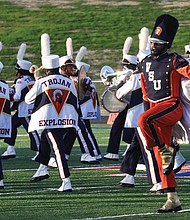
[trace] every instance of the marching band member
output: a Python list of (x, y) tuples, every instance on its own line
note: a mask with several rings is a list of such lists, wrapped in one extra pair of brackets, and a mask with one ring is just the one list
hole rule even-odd
[[(84, 91), (85, 93), (84, 98), (82, 98), (79, 102), (79, 114), (80, 120), (79, 118), (78, 139), (82, 154), (81, 158), (81, 162), (91, 163), (95, 164), (98, 163), (102, 159), (101, 152), (98, 145), (97, 141), (93, 133), (90, 120), (95, 120), (100, 119), (101, 115), (100, 112), (100, 108), (99, 104), (98, 95), (96, 91), (96, 88), (90, 77), (85, 77), (83, 80)], [(85, 68), (86, 73), (88, 73), (90, 67), (91, 66), (86, 63), (77, 60), (76, 65), (78, 70), (80, 70), (82, 66)]]
[[(81, 162), (84, 163), (94, 164), (98, 164), (101, 157), (101, 153), (98, 144), (94, 135), (91, 128), (90, 120), (99, 117), (100, 113), (100, 109), (98, 103), (98, 99), (96, 90), (95, 86), (90, 78), (90, 77), (85, 76), (90, 67), (90, 65), (81, 61), (84, 56), (86, 52), (86, 47), (82, 46), (76, 56), (76, 63), (73, 58), (73, 54), (72, 39), (67, 37), (66, 45), (67, 55), (60, 58), (60, 67), (61, 73), (72, 79), (75, 84), (78, 91), (79, 97), (78, 95), (79, 101), (79, 118), (77, 132), (77, 137), (80, 147), (82, 153), (81, 158)], [(66, 154), (69, 156), (71, 152), (73, 144), (71, 143), (70, 148), (68, 144)], [(81, 68), (83, 68), (82, 78), (80, 80), (81, 74)], [(72, 142), (74, 143), (75, 138), (72, 138)]]
[[(12, 137), (11, 136), (11, 120), (10, 103), (9, 87), (8, 85), (5, 81), (1, 80), (0, 81), (0, 139), (4, 139)], [(4, 179), (2, 167), (1, 156), (0, 158), (0, 189), (4, 189), (4, 184), (3, 179)], [(3, 68), (3, 65), (0, 61), (0, 74)], [(2, 48), (2, 44), (0, 41), (0, 51)]]
[[(59, 73), (59, 56), (57, 55), (50, 54), (50, 50), (49, 52), (42, 53), (42, 65), (45, 72), (46, 76), (41, 78), (37, 80), (31, 90), (26, 94), (25, 101), (29, 104), (34, 102), (34, 107), (29, 126), (29, 131), (32, 131), (36, 129), (43, 130), (41, 136), (41, 142), (40, 149), (39, 153), (35, 159), (40, 165), (38, 169), (31, 179), (32, 182), (40, 181), (49, 177), (47, 167), (50, 157), (51, 150), (53, 151), (62, 183), (58, 190), (58, 191), (63, 192), (72, 191), (69, 168), (68, 167), (67, 160), (65, 156), (65, 151), (67, 143), (67, 136), (74, 135), (76, 136), (76, 129), (78, 125), (78, 103), (77, 92), (74, 84), (72, 80), (68, 77), (66, 77)], [(47, 40), (49, 36), (46, 34), (41, 35), (41, 43), (43, 39)], [(43, 47), (43, 43), (41, 44)]]
[[(113, 160), (119, 160), (119, 149), (122, 133), (123, 131), (123, 138), (126, 143), (130, 144), (131, 141), (134, 134), (134, 129), (128, 128), (124, 129), (124, 124), (128, 109), (128, 104), (125, 109), (120, 112), (119, 112), (112, 125), (110, 132), (107, 150), (106, 151), (106, 155), (104, 155), (104, 159)], [(129, 55), (128, 53), (132, 43), (132, 38), (128, 37), (125, 41), (123, 48), (123, 52), (122, 67), (123, 67), (122, 74), (119, 76), (116, 75), (112, 81), (114, 83), (118, 85), (123, 84), (130, 75), (135, 71), (137, 63), (137, 56)], [(105, 78), (103, 72), (103, 67), (102, 70), (100, 74), (100, 76), (104, 84), (106, 85), (112, 86), (112, 82), (111, 84), (108, 80), (109, 76), (108, 74), (108, 78)], [(112, 69), (110, 69), (110, 76), (112, 73)]]
[[(157, 191), (161, 190), (161, 182), (158, 170), (157, 161), (156, 163), (154, 152), (151, 152), (146, 149), (146, 144), (143, 137), (142, 133), (139, 128), (138, 122), (138, 118), (140, 114), (144, 112), (144, 107), (143, 103), (141, 87), (140, 78), (140, 73), (134, 72), (130, 77), (123, 86), (118, 89), (115, 96), (119, 99), (126, 97), (127, 95), (131, 97), (128, 107), (128, 111), (125, 119), (124, 128), (134, 128), (135, 132), (130, 145), (127, 149), (123, 160), (120, 167), (120, 171), (127, 173), (123, 180), (120, 181), (120, 185), (124, 187), (134, 187), (135, 184), (134, 177), (141, 154), (146, 168), (147, 174), (147, 179), (149, 184), (154, 184), (154, 190)], [(147, 48), (149, 31), (146, 27), (143, 27), (139, 35), (139, 51), (137, 56), (139, 62), (150, 53), (150, 48)], [(152, 189), (149, 190), (152, 192)]]
[[(89, 115), (89, 113), (84, 110), (85, 106), (85, 102), (89, 102), (87, 104), (87, 111), (90, 109), (91, 114), (94, 108), (93, 103), (91, 96), (92, 94), (96, 95), (95, 91), (91, 91), (88, 96), (84, 96), (81, 101), (79, 98), (79, 118), (77, 132), (77, 136), (80, 146), (82, 154), (81, 158), (81, 162), (93, 164), (96, 164), (100, 162), (96, 159), (101, 159), (100, 156), (101, 156), (99, 148), (95, 138), (92, 132), (91, 128), (89, 124), (89, 119), (96, 117), (97, 111), (97, 100), (95, 100), (96, 108), (93, 114)], [(68, 56), (64, 56), (60, 58), (60, 64), (61, 74), (66, 75), (72, 79), (78, 90), (78, 76), (79, 70), (78, 70), (73, 72), (73, 67), (76, 68), (76, 65), (72, 57)], [(86, 79), (85, 86), (83, 81), (83, 87), (87, 86), (88, 91), (95, 88), (96, 87), (92, 86), (92, 81), (88, 78), (86, 76), (85, 81)], [(72, 148), (73, 144), (69, 145), (67, 145), (66, 155), (70, 155)], [(72, 141), (69, 138), (70, 142), (74, 143), (75, 139), (73, 136)], [(83, 121), (82, 117), (86, 117), (83, 119), (87, 119), (88, 120)], [(78, 67), (79, 69), (79, 62), (77, 62)], [(88, 114), (88, 119), (86, 118), (87, 116)], [(84, 66), (84, 62), (83, 65), (81, 66)]]
[(148, 109), (140, 115), (138, 122), (144, 137), (145, 137), (147, 145), (147, 149), (154, 150), (158, 148), (159, 153), (155, 154), (160, 172), (160, 175), (162, 183), (162, 188), (167, 190), (167, 199), (165, 204), (158, 211), (159, 213), (170, 212), (176, 212), (181, 210), (181, 205), (176, 190), (176, 182), (173, 170), (174, 160), (176, 153), (176, 149), (171, 146), (172, 134), (172, 127), (182, 118), (182, 106), (180, 96), (180, 83), (182, 75), (186, 77), (190, 78), (190, 67), (189, 62), (179, 55), (175, 53), (168, 54), (167, 50), (171, 47), (173, 41), (179, 25), (178, 21), (172, 15), (164, 14), (158, 17), (156, 21), (150, 38), (151, 46), (151, 55), (148, 56), (139, 63), (138, 70), (141, 74), (141, 82), (144, 101), (147, 103)]
[(28, 127), (33, 107), (33, 104), (27, 104), (24, 100), (25, 96), (29, 90), (30, 90), (34, 83), (35, 82), (34, 75), (29, 72), (29, 70), (32, 65), (31, 61), (25, 60), (23, 58), (26, 48), (26, 44), (21, 44), (21, 45), (17, 55), (17, 63), (15, 67), (16, 73), (17, 78), (16, 79), (13, 86), (11, 88), (11, 97), (10, 101), (14, 103), (13, 104), (11, 108), (11, 111), (15, 113), (12, 116), (12, 130), (11, 137), (4, 140), (4, 142), (8, 144), (7, 150), (1, 155), (2, 159), (7, 159), (16, 157), (16, 153), (14, 147), (17, 135), (17, 128), (23, 125), (23, 126), (29, 135), (30, 141), (31, 150), (38, 152), (39, 149), (40, 139), (37, 131), (35, 130), (31, 132), (28, 132)]

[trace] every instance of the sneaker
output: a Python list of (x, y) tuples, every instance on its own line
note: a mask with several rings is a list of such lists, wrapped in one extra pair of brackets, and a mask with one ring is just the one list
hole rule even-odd
[(162, 189), (162, 183), (160, 182), (155, 184), (154, 184), (151, 189), (146, 191), (148, 193), (164, 193), (164, 191)]
[(95, 158), (97, 157), (93, 157), (89, 154), (85, 153), (86, 154), (82, 154), (81, 159), (81, 163), (97, 164), (101, 163)]
[(117, 161), (119, 160), (119, 154), (107, 153), (108, 154), (104, 155), (104, 159), (112, 160)]
[(132, 175), (126, 174), (126, 175), (124, 179), (120, 181), (120, 186), (125, 187), (134, 187), (134, 176)]
[(48, 163), (48, 166), (52, 168), (57, 168), (57, 164), (55, 158), (53, 157), (51, 157)]
[(41, 163), (38, 169), (31, 179), (30, 182), (38, 182), (45, 179), (49, 178), (49, 174), (47, 168), (47, 166), (42, 164)]
[(8, 146), (7, 149), (1, 156), (2, 159), (6, 159), (15, 158), (16, 157), (16, 153), (14, 147), (12, 146)]
[(99, 155), (95, 156), (96, 160), (97, 160), (101, 161), (102, 159), (102, 157), (100, 153)]
[(176, 173), (180, 171), (182, 167), (186, 162), (186, 160), (183, 156), (180, 151), (177, 151), (176, 154), (174, 162), (174, 168), (173, 166), (174, 173)]
[(164, 175), (166, 175), (166, 176), (170, 174), (173, 170), (174, 164), (174, 160), (176, 152), (175, 148), (174, 148), (164, 145), (163, 147), (159, 148), (159, 150), (162, 160), (162, 166), (164, 171)]
[(166, 202), (163, 206), (163, 207), (156, 211), (159, 213), (177, 212), (181, 210), (182, 210), (180, 202), (176, 192), (170, 192), (172, 193), (168, 193), (168, 197)]
[(71, 184), (69, 176), (68, 178), (63, 179), (62, 185), (58, 188), (58, 191), (61, 192), (72, 192), (73, 188), (72, 190)]

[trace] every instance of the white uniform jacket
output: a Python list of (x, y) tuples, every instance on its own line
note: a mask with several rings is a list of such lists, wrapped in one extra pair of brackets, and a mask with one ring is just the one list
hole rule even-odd
[(22, 75), (24, 76), (19, 77), (16, 81), (14, 86), (15, 92), (13, 96), (13, 111), (14, 109), (14, 105), (18, 107), (15, 108), (18, 110), (18, 117), (27, 117), (31, 115), (32, 114), (33, 104), (27, 104), (24, 100), (25, 96), (32, 87), (34, 85), (35, 81), (33, 78), (27, 75)]
[(81, 112), (81, 117), (84, 119), (94, 119), (99, 120), (101, 117), (100, 108), (98, 100), (98, 97), (96, 91), (92, 92), (89, 96), (85, 96), (84, 99), (79, 101), (80, 108)]
[(181, 79), (181, 89), (180, 94), (182, 102), (183, 114), (181, 121), (181, 122), (185, 129), (188, 137), (189, 143), (190, 141), (190, 79), (183, 77)]
[(144, 112), (144, 107), (142, 97), (141, 85), (140, 80), (140, 73), (136, 73), (138, 74), (132, 74), (130, 77), (123, 86), (118, 89), (116, 93), (116, 97), (119, 99), (124, 98), (128, 95), (131, 96), (130, 101), (128, 108), (127, 114), (124, 127), (127, 128), (135, 128), (139, 126), (138, 123), (138, 118), (140, 114)]
[(76, 89), (72, 80), (60, 74), (50, 75), (39, 79), (35, 83), (31, 90), (27, 94), (25, 97), (25, 101), (29, 104), (35, 102), (29, 125), (29, 132), (40, 129), (66, 128), (71, 127), (77, 128), (78, 124), (78, 102), (77, 93)]
[(9, 87), (7, 83), (3, 81), (0, 80), (0, 138), (10, 138), (11, 136), (11, 121), (10, 104), (9, 91)]

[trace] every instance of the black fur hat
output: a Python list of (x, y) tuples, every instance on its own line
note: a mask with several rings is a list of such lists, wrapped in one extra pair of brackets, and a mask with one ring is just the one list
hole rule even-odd
[(172, 16), (168, 14), (163, 14), (159, 16), (156, 21), (150, 38), (150, 42), (160, 43), (161, 44), (165, 44), (165, 42), (168, 46), (168, 48), (171, 48), (172, 43), (176, 34), (177, 30), (179, 26), (179, 23), (177, 19)]

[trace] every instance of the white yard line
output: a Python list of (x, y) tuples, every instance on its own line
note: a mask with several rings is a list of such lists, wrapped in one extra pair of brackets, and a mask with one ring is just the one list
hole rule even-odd
[[(154, 212), (150, 213), (136, 213), (128, 214), (113, 216), (103, 216), (94, 218), (90, 218), (76, 219), (71, 219), (74, 220), (92, 220), (107, 219), (113, 219), (126, 217), (141, 216), (139, 217), (145, 216), (160, 215), (161, 215), (161, 214)], [(179, 211), (180, 213), (183, 212), (190, 212), (190, 209), (185, 209), (187, 210), (183, 210)]]

